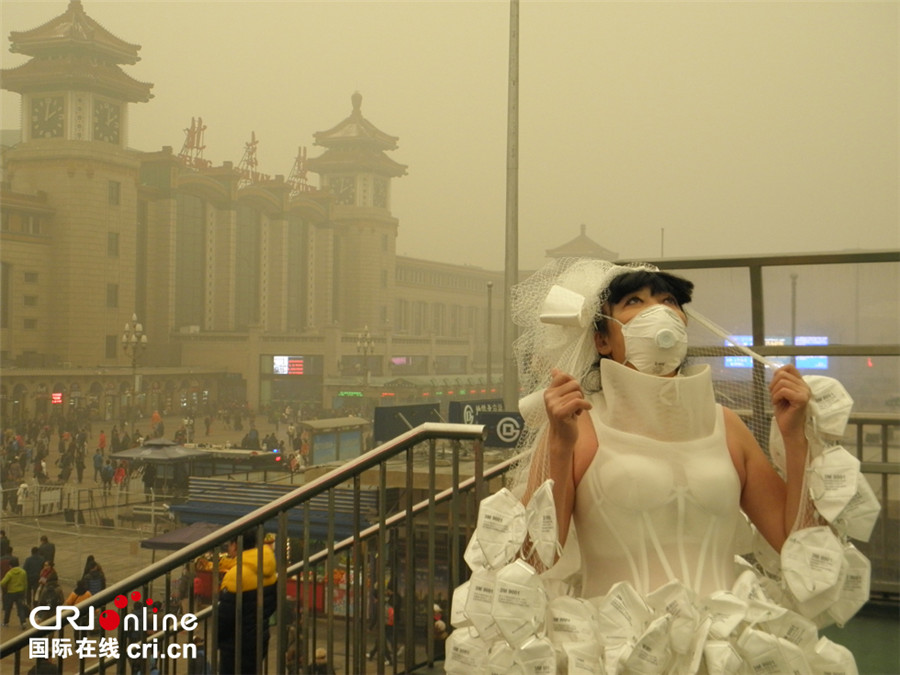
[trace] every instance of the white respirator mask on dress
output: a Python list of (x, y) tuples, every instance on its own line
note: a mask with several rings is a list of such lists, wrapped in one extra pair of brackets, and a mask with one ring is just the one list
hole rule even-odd
[(673, 309), (664, 305), (653, 305), (639, 313), (626, 324), (608, 315), (600, 315), (620, 324), (625, 346), (625, 361), (633, 366), (640, 372), (653, 375), (667, 375), (675, 371), (683, 362), (687, 352), (687, 333), (685, 323)]

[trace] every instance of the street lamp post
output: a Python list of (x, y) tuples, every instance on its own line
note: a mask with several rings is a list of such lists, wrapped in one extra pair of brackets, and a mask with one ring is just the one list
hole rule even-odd
[[(792, 347), (796, 346), (796, 319), (797, 305), (796, 301), (797, 289), (797, 284), (798, 274), (793, 273), (790, 275), (791, 283), (791, 345)], [(796, 365), (796, 357), (795, 355), (791, 357), (791, 363)]]
[(137, 321), (137, 315), (133, 314), (131, 320), (126, 323), (121, 339), (123, 352), (131, 357), (132, 377), (132, 387), (131, 408), (129, 416), (133, 434), (135, 425), (136, 399), (140, 386), (137, 373), (137, 363), (139, 354), (146, 350), (148, 342), (147, 336), (144, 332), (142, 324)]
[(359, 333), (356, 347), (358, 354), (362, 355), (364, 378), (364, 385), (368, 388), (369, 380), (369, 365), (368, 358), (374, 351), (374, 339), (371, 337), (368, 326), (366, 325), (363, 333)]
[(489, 393), (492, 386), (492, 294), (493, 282), (489, 281), (487, 284), (487, 311), (486, 334), (487, 351), (486, 352), (486, 383)]

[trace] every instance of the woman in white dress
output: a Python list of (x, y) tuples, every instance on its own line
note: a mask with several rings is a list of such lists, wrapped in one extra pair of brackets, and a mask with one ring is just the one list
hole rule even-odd
[[(514, 493), (521, 493), (522, 510), (546, 508), (547, 499), (531, 499), (550, 485), (558, 545), (564, 559), (537, 553), (534, 530), (518, 549), (520, 528), (510, 524), (511, 555), (497, 559), (497, 542), (481, 544), (478, 528), (465, 556), (473, 570), (470, 588), (457, 589), (451, 618), (455, 629), (447, 643), (446, 672), (553, 672), (656, 675), (691, 673), (857, 673), (849, 651), (817, 635), (817, 627), (834, 621), (829, 608), (848, 599), (842, 592), (869, 580), (860, 553), (836, 537), (814, 509), (805, 480), (813, 441), (818, 454), (824, 451), (811, 423), (811, 389), (793, 365), (776, 369), (768, 386), (773, 421), (772, 445), (780, 446), (781, 464), (777, 472), (739, 415), (716, 402), (710, 366), (685, 366), (691, 282), (648, 265), (621, 266), (601, 261), (555, 261), (512, 291), (513, 318), (523, 329), (515, 345), (521, 387), (530, 394), (519, 403), (529, 432)], [(737, 560), (748, 518), (757, 532), (757, 562), (790, 561), (770, 571)], [(501, 520), (494, 510), (486, 538), (496, 539)], [(581, 563), (577, 575), (558, 574), (574, 560)], [(801, 582), (788, 589), (788, 566)], [(796, 533), (812, 531), (818, 538), (811, 542)], [(548, 518), (526, 512), (529, 522)]]

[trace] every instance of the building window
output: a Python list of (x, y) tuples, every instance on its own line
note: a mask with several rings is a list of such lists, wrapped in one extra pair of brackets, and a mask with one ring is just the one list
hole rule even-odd
[(41, 224), (39, 218), (30, 214), (22, 216), (22, 222), (21, 229), (24, 234), (39, 235), (41, 232)]
[(117, 335), (107, 335), (106, 340), (105, 357), (111, 359), (117, 357), (117, 348), (118, 342)]
[(24, 274), (24, 283), (38, 283), (38, 272), (29, 272), (25, 271)]
[(119, 257), (119, 232), (108, 232), (108, 257)]
[(107, 284), (107, 307), (114, 308), (118, 307), (118, 298), (119, 288), (118, 284)]
[(108, 198), (108, 203), (111, 205), (116, 206), (120, 204), (120, 197), (121, 183), (117, 181), (109, 181)]
[(25, 295), (24, 298), (24, 306), (37, 306), (37, 302), (38, 300), (37, 296), (31, 295)]
[(33, 318), (24, 318), (24, 328), (27, 330), (33, 330), (37, 328), (37, 319)]

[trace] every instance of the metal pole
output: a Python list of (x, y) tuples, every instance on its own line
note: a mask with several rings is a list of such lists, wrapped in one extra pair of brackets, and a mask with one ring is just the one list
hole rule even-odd
[(132, 382), (131, 413), (130, 417), (131, 425), (132, 437), (134, 436), (137, 414), (138, 381), (137, 376), (137, 345), (134, 345), (132, 349)]
[[(791, 345), (792, 347), (796, 346), (796, 313), (797, 309), (796, 298), (797, 284), (798, 274), (794, 273), (790, 274), (791, 284)], [(791, 356), (791, 363), (796, 366), (796, 356)]]
[(505, 267), (503, 353), (503, 396), (505, 408), (510, 411), (516, 409), (519, 396), (517, 371), (512, 349), (512, 344), (516, 336), (510, 308), (511, 288), (518, 280), (518, 99), (519, 69), (518, 65), (519, 7), (519, 0), (510, 0), (509, 74), (508, 81), (508, 111), (506, 209)]
[(492, 385), (492, 292), (493, 282), (487, 282), (487, 313), (486, 336), (487, 349), (486, 356), (486, 385), (489, 390)]

